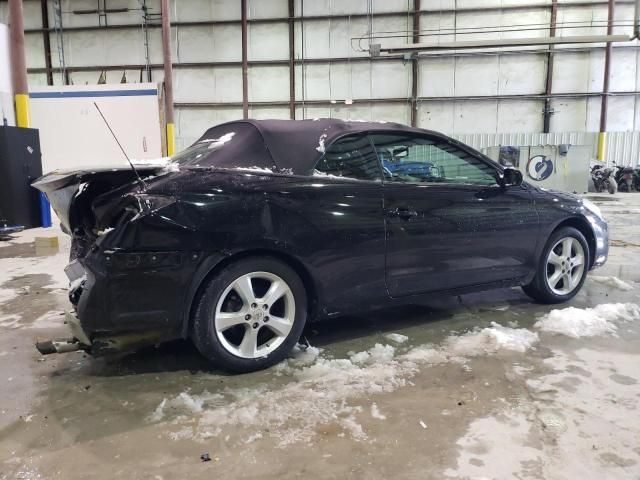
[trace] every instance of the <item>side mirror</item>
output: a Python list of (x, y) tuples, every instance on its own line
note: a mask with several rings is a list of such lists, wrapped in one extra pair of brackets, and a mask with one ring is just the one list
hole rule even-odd
[(506, 187), (507, 186), (520, 186), (523, 182), (523, 178), (522, 174), (519, 170), (512, 168), (505, 168), (502, 175), (502, 185)]

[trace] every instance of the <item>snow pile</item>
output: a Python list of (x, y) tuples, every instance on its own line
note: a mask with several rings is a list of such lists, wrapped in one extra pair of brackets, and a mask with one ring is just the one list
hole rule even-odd
[(616, 323), (633, 321), (640, 318), (640, 305), (629, 303), (617, 303), (613, 304), (602, 304), (592, 308), (583, 308), (569, 307), (564, 309), (554, 310), (543, 316), (534, 326), (542, 331), (550, 332), (564, 335), (575, 338), (590, 337), (607, 334), (615, 334), (617, 330)]
[[(403, 354), (397, 355), (397, 347), (379, 343), (364, 351), (350, 353), (348, 358), (326, 358), (318, 348), (297, 346), (292, 357), (267, 372), (273, 380), (251, 389), (226, 389), (213, 394), (206, 391), (200, 395), (184, 392), (173, 398), (163, 400), (147, 419), (153, 422), (174, 418), (181, 426), (189, 424), (192, 438), (201, 440), (233, 432), (245, 442), (257, 433), (273, 438), (281, 448), (299, 442), (310, 442), (318, 433), (318, 427), (333, 424), (342, 429), (341, 435), (347, 435), (356, 440), (366, 440), (367, 434), (357, 420), (367, 413), (361, 399), (378, 394), (391, 392), (410, 384), (410, 379), (418, 373), (420, 365), (439, 364), (452, 361), (464, 363), (465, 358), (495, 353), (501, 350), (524, 352), (539, 340), (537, 334), (524, 329), (509, 328), (493, 323), (491, 327), (475, 330), (460, 336), (451, 336), (440, 346), (429, 345), (413, 348)], [(369, 404), (370, 416), (381, 420), (385, 418), (375, 404)], [(184, 438), (184, 427), (174, 437)], [(405, 341), (403, 335), (395, 339)]]
[(396, 343), (401, 344), (406, 342), (409, 338), (408, 336), (396, 333), (392, 333), (385, 335), (385, 339), (386, 338)]
[(253, 166), (251, 167), (234, 167), (233, 170), (238, 171), (252, 173), (265, 173), (272, 174), (274, 173), (272, 169), (259, 167), (257, 166)]
[(224, 145), (230, 141), (235, 136), (235, 132), (230, 132), (225, 134), (218, 138), (201, 140), (199, 143), (209, 143), (209, 149), (216, 149)]
[(393, 359), (395, 352), (395, 347), (388, 345), (382, 345), (376, 342), (375, 346), (368, 350), (350, 355), (350, 359), (354, 364), (361, 365), (377, 363), (388, 363)]
[(590, 275), (588, 278), (592, 281), (614, 288), (624, 291), (631, 291), (634, 287), (633, 285), (618, 278), (614, 276), (596, 276)]
[[(134, 166), (147, 167), (145, 166), (158, 167), (163, 167), (168, 165), (171, 161), (171, 157), (158, 157), (160, 158), (144, 159), (138, 159), (132, 158), (131, 162)], [(78, 193), (82, 192), (80, 189)]]
[(381, 413), (376, 403), (371, 404), (371, 416), (376, 419), (382, 420), (386, 420), (387, 417)]
[(448, 338), (446, 342), (449, 352), (455, 356), (468, 357), (472, 357), (487, 354), (492, 354), (502, 350), (513, 351), (523, 353), (537, 343), (539, 339), (537, 333), (521, 328), (516, 328), (504, 327), (492, 321), (491, 327), (475, 330), (460, 336), (453, 336)]
[(224, 427), (230, 427), (239, 432), (269, 432), (270, 436), (275, 437), (279, 446), (284, 447), (296, 442), (309, 442), (317, 434), (316, 427), (333, 422), (337, 423), (345, 433), (357, 440), (366, 440), (366, 434), (356, 420), (356, 416), (362, 412), (362, 406), (348, 404), (347, 402), (374, 394), (393, 391), (405, 385), (408, 377), (415, 372), (415, 366), (385, 357), (389, 350), (375, 347), (368, 359), (375, 358), (378, 353), (386, 352), (381, 356), (389, 361), (360, 366), (347, 359), (326, 359), (319, 356), (314, 364), (294, 370), (293, 380), (277, 389), (265, 391), (259, 394), (251, 394), (222, 406), (205, 409), (194, 427), (195, 438), (205, 438), (219, 435)]
[(328, 136), (327, 133), (323, 133), (319, 138), (319, 143), (317, 147), (316, 148), (317, 151), (321, 153), (325, 153), (325, 140), (326, 140)]

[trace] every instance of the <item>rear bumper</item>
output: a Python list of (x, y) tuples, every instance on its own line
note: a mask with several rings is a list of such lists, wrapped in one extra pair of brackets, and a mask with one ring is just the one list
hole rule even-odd
[(91, 354), (104, 350), (117, 350), (113, 339), (134, 338), (142, 343), (154, 343), (182, 336), (185, 311), (189, 298), (187, 294), (202, 256), (199, 252), (156, 251), (152, 252), (107, 251), (93, 250), (81, 262), (74, 262), (65, 269), (72, 285), (68, 294), (75, 307), (76, 317), (69, 325), (81, 332), (91, 346)]

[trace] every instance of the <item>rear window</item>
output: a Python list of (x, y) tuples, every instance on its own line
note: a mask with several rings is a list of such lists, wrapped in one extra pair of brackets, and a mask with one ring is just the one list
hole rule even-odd
[(207, 131), (199, 141), (172, 157), (172, 161), (184, 167), (207, 167), (253, 169), (265, 169), (272, 170), (276, 167), (266, 147), (261, 134), (252, 124), (234, 123), (215, 127)]

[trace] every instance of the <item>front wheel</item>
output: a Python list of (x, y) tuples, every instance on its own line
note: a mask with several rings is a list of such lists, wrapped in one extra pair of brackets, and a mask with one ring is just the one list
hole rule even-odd
[(618, 188), (617, 184), (614, 179), (609, 178), (607, 181), (607, 189), (610, 194), (614, 194), (617, 192)]
[(208, 282), (198, 300), (194, 316), (193, 339), (198, 350), (216, 365), (226, 370), (241, 373), (267, 368), (281, 361), (287, 356), (301, 336), (307, 318), (307, 299), (304, 285), (294, 270), (280, 261), (266, 257), (244, 259), (223, 269)]
[(576, 295), (585, 281), (588, 269), (589, 255), (588, 245), (585, 238), (580, 231), (571, 227), (563, 227), (554, 232), (547, 242), (537, 266), (535, 277), (529, 285), (523, 286), (524, 292), (534, 299), (542, 303), (551, 304), (566, 302)]

